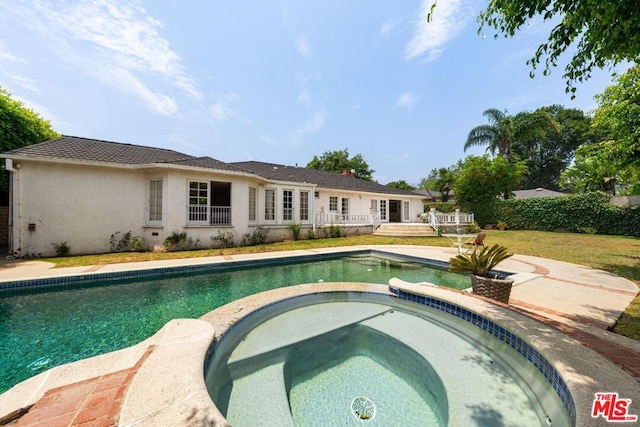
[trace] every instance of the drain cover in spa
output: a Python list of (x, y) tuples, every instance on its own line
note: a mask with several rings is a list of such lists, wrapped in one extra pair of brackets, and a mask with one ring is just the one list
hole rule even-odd
[(356, 397), (351, 404), (351, 411), (356, 418), (363, 420), (368, 420), (372, 419), (375, 415), (375, 405), (371, 400), (366, 397)]

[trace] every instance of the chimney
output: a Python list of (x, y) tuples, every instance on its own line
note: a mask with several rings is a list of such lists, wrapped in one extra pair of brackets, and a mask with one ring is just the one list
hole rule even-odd
[(349, 169), (345, 169), (342, 171), (342, 175), (347, 176), (354, 176), (352, 175), (356, 172), (355, 171), (354, 169), (348, 170)]

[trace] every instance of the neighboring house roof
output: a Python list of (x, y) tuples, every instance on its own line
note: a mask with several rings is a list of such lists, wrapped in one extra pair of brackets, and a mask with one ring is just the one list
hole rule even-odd
[(548, 197), (555, 197), (566, 196), (569, 194), (542, 188), (535, 188), (537, 189), (517, 190), (513, 191), (514, 198), (521, 199), (537, 198)]
[(125, 164), (132, 165), (155, 163), (164, 163), (179, 160), (193, 159), (195, 157), (171, 150), (91, 139), (69, 136), (64, 136), (60, 138), (16, 149), (3, 154), (24, 157), (58, 159)]
[[(442, 197), (442, 193), (438, 191), (426, 189), (419, 189), (414, 192), (422, 195), (435, 201), (439, 201)], [(448, 199), (451, 199), (449, 200), (456, 198), (452, 190), (448, 194)]]
[(386, 194), (395, 194), (407, 196), (420, 196), (417, 193), (383, 185), (374, 182), (361, 179), (336, 173), (301, 167), (251, 161), (245, 162), (232, 162), (231, 164), (251, 173), (258, 175), (271, 180), (297, 182), (314, 184), (321, 188), (334, 189), (357, 191)]

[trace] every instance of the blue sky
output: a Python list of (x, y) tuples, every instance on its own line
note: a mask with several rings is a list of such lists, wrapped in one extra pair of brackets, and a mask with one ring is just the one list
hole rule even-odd
[(483, 149), (462, 152), (469, 129), (486, 122), (481, 112), (492, 107), (515, 113), (553, 104), (590, 111), (597, 107), (593, 97), (612, 83), (609, 71), (597, 71), (586, 83), (579, 85), (575, 101), (564, 92), (563, 65), (548, 76), (529, 77), (530, 68), (524, 63), (548, 36), (550, 23), (534, 22), (512, 39), (494, 38), (489, 28), (484, 36), (477, 34), (476, 16), (486, 3), (480, 0), (440, 0), (432, 23), (425, 22), (430, 1), (335, 0), (313, 1), (248, 1), (24, 0), (0, 2), (0, 86), (52, 123), (55, 130), (70, 135), (173, 149), (197, 156), (210, 156), (227, 162), (252, 160), (303, 166), (326, 151), (348, 149), (351, 155), (362, 154), (381, 184), (402, 179), (415, 185), (434, 168), (450, 166), (469, 154), (481, 154)]

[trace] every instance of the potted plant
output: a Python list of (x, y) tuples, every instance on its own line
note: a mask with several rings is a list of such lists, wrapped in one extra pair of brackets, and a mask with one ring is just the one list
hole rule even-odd
[(501, 245), (495, 244), (490, 247), (484, 247), (469, 254), (460, 254), (455, 257), (450, 259), (450, 266), (449, 271), (454, 272), (471, 272), (472, 289), (474, 294), (484, 296), (508, 304), (510, 294), (513, 282), (512, 278), (502, 278), (492, 270), (497, 264), (513, 255), (507, 251), (507, 248)]

